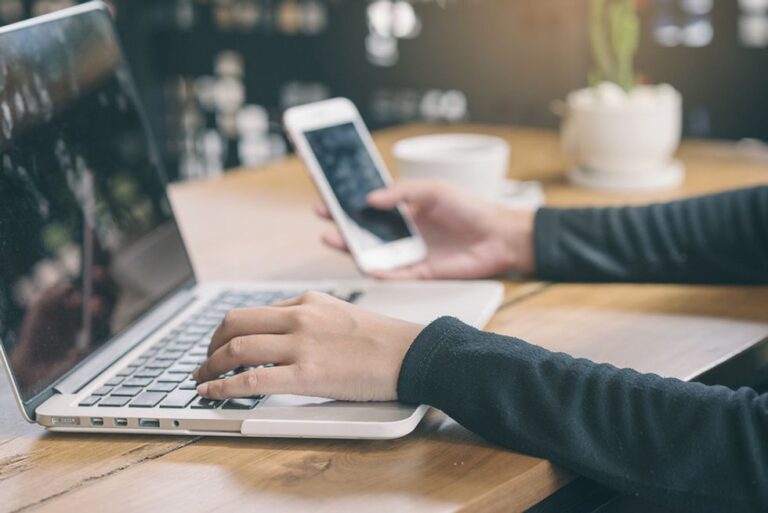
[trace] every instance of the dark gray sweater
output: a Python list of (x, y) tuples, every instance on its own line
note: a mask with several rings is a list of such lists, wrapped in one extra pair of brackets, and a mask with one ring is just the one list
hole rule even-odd
[[(450, 317), (433, 322), (419, 335), (405, 357), (398, 384), (399, 397), (403, 402), (429, 404), (441, 409), (469, 429), (505, 447), (543, 457), (615, 489), (675, 509), (694, 512), (768, 512), (768, 397), (746, 388), (736, 390), (658, 377), (556, 354), (511, 337), (480, 332)], [(768, 284), (768, 186), (675, 202), (641, 207), (598, 209), (542, 209), (537, 215), (535, 231), (537, 273), (544, 280)]]

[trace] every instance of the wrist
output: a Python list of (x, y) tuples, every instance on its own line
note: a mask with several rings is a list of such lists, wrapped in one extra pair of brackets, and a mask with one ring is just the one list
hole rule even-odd
[(536, 269), (534, 235), (536, 211), (528, 210), (516, 210), (504, 209), (504, 213), (500, 217), (500, 224), (499, 228), (505, 257), (505, 267), (507, 271), (527, 275), (535, 275)]

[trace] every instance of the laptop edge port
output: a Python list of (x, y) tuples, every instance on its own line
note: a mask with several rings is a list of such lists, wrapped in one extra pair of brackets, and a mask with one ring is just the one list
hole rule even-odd
[(102, 427), (104, 424), (104, 419), (99, 417), (92, 417), (90, 420), (91, 425), (97, 427)]
[(157, 419), (148, 419), (140, 418), (139, 421), (139, 427), (144, 428), (159, 428), (160, 426), (160, 421)]
[(128, 423), (127, 419), (123, 418), (118, 418), (114, 419), (114, 425), (117, 427), (127, 427)]

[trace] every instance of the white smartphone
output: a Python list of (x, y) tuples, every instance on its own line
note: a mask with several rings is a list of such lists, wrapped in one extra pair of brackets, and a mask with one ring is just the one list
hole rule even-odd
[(426, 258), (427, 250), (422, 237), (402, 206), (386, 211), (378, 210), (368, 206), (366, 199), (372, 191), (386, 187), (391, 183), (391, 178), (356, 107), (348, 99), (338, 98), (287, 109), (284, 118), (284, 126), (298, 153), (304, 161), (321, 195), (339, 228), (359, 268), (366, 274), (376, 271), (389, 270), (416, 263)]

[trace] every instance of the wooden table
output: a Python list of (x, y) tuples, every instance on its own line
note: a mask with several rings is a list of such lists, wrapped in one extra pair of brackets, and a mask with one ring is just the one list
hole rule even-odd
[[(0, 386), (0, 511), (307, 511), (322, 512), (395, 511), (441, 512), (448, 511), (525, 511), (571, 481), (574, 475), (545, 461), (499, 449), (463, 429), (440, 412), (432, 411), (413, 436), (387, 442), (232, 439), (119, 436), (53, 435), (21, 421), (4, 380)], [(760, 355), (754, 349), (768, 334), (768, 288), (611, 285), (565, 285), (530, 282), (508, 282), (506, 301), (488, 329), (519, 336), (556, 350), (663, 375), (690, 379), (746, 353), (751, 364)], [(325, 226), (311, 215), (310, 205), (317, 197), (299, 161), (290, 158), (264, 169), (233, 172), (223, 179), (174, 186), (172, 196), (201, 279), (347, 278), (358, 276), (349, 259), (322, 247), (318, 241)], [(615, 204), (661, 200), (768, 182), (768, 163), (742, 157), (730, 143), (686, 142), (680, 153), (690, 173), (681, 190), (656, 194), (610, 195), (574, 188), (562, 178), (568, 163), (561, 155), (555, 133), (482, 126), (447, 127), (413, 126), (381, 132), (376, 139), (389, 162), (392, 143), (405, 136), (438, 131), (468, 130), (496, 134), (509, 140), (513, 149), (510, 177), (543, 180), (551, 205)]]

